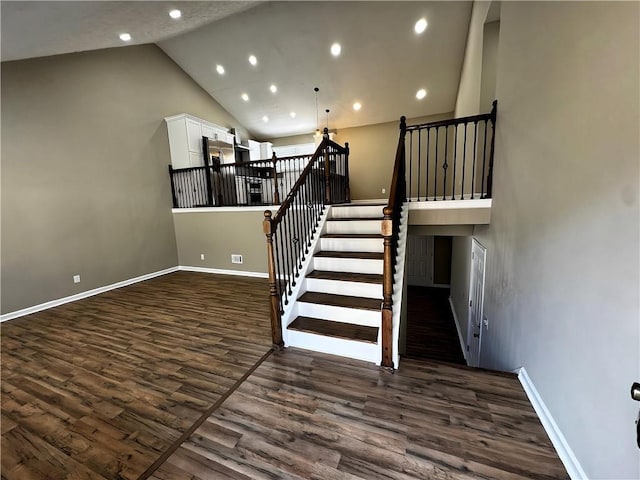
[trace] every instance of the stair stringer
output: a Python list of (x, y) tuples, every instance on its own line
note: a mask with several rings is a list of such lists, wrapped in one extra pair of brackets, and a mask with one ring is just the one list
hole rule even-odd
[[(408, 208), (406, 203), (404, 203), (401, 212), (398, 246), (396, 256), (396, 269), (394, 279), (394, 287), (392, 295), (393, 306), (392, 311), (392, 360), (395, 368), (399, 368), (400, 356), (399, 351), (400, 325), (401, 321), (406, 319), (402, 319), (403, 305), (403, 301), (406, 301), (406, 277), (405, 273), (406, 257), (406, 246), (408, 234)], [(381, 362), (381, 357), (382, 353), (380, 348), (380, 360), (378, 364)]]
[(281, 316), (281, 323), (282, 335), (285, 347), (290, 346), (288, 325), (298, 316), (297, 298), (306, 292), (306, 275), (313, 270), (313, 264), (314, 254), (320, 250), (320, 238), (326, 231), (326, 222), (332, 207), (326, 206), (318, 222), (318, 226), (315, 233), (312, 238), (309, 252), (301, 263), (302, 267), (299, 271), (299, 276), (296, 280), (296, 284), (292, 289), (288, 304), (283, 306), (284, 313)]

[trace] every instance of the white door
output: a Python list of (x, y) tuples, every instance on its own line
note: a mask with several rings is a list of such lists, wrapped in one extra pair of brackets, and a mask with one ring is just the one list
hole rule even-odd
[(407, 280), (409, 285), (422, 286), (429, 286), (433, 285), (433, 236), (421, 236), (409, 235), (407, 239), (407, 260), (406, 264), (407, 272)]
[(472, 246), (471, 269), (469, 296), (469, 317), (467, 337), (467, 351), (468, 355), (467, 359), (470, 366), (479, 366), (481, 342), (484, 295), (486, 249), (480, 243), (473, 239)]

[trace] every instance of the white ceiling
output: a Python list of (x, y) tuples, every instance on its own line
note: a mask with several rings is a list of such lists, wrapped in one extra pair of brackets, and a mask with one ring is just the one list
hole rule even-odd
[[(118, 39), (118, 34), (127, 31), (134, 37), (130, 43), (156, 43), (204, 89), (256, 136), (266, 138), (307, 133), (316, 129), (315, 86), (319, 87), (320, 128), (326, 124), (325, 108), (330, 109), (329, 127), (333, 129), (398, 120), (402, 114), (410, 118), (454, 111), (471, 9), (471, 2), (398, 2), (374, 1), (352, 2), (201, 2), (179, 1), (149, 2), (2, 2), (2, 61), (126, 45)], [(412, 28), (420, 17), (428, 19), (428, 29), (419, 36)], [(179, 8), (184, 16), (176, 22), (166, 15), (173, 8)], [(330, 54), (330, 45), (337, 41), (343, 46), (338, 58)], [(420, 87), (429, 91), (425, 99), (418, 101), (414, 95)], [(257, 67), (248, 63), (250, 53), (258, 57)], [(225, 75), (219, 75), (215, 69), (217, 63), (225, 67)], [(357, 100), (363, 108), (356, 113), (351, 106)], [(268, 90), (271, 84), (277, 85), (279, 91), (274, 95)], [(250, 96), (249, 103), (240, 99), (243, 92)]]
[[(154, 43), (223, 18), (256, 5), (258, 1), (234, 1), (196, 2), (176, 0), (164, 1), (2, 1), (0, 2), (1, 12), (1, 60), (6, 61), (136, 44)], [(174, 8), (180, 9), (183, 16), (178, 20), (172, 20), (167, 13)], [(133, 39), (125, 45), (119, 38), (119, 33), (129, 32)]]
[[(400, 116), (415, 117), (454, 111), (471, 9), (470, 2), (371, 2), (269, 2), (180, 36), (159, 43), (160, 47), (197, 82), (251, 131), (261, 137), (276, 137), (310, 132), (316, 128), (314, 87), (319, 87), (320, 127), (326, 124), (325, 108), (330, 108), (329, 128), (340, 128), (398, 120)], [(429, 28), (421, 35), (416, 35), (413, 26), (421, 16), (427, 19)], [(342, 54), (336, 58), (330, 54), (330, 46), (337, 41), (342, 45)], [(423, 101), (416, 100), (415, 92), (424, 87), (429, 93)], [(258, 58), (258, 67), (252, 67), (247, 60), (251, 53)], [(221, 76), (215, 70), (217, 63), (224, 66), (225, 74)], [(363, 108), (356, 113), (351, 106), (357, 100)], [(268, 88), (273, 82), (278, 88), (277, 94), (272, 94)], [(246, 92), (251, 98), (245, 103), (240, 95)], [(290, 111), (296, 111), (296, 119), (290, 117)], [(261, 120), (266, 114), (268, 123)]]

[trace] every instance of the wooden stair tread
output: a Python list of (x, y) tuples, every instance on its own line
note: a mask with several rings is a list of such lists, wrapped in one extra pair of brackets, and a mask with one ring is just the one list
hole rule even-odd
[(358, 239), (383, 239), (382, 234), (325, 234), (320, 237), (323, 238), (337, 238)]
[(381, 299), (376, 299), (360, 297), (324, 293), (318, 292), (307, 292), (298, 298), (298, 302), (312, 303), (325, 305), (366, 310), (381, 310)]
[(286, 328), (288, 329), (331, 337), (377, 344), (378, 334), (378, 327), (365, 326), (314, 318), (310, 317), (299, 316)]
[(382, 283), (383, 276), (378, 274), (367, 274), (344, 272), (314, 270), (306, 276), (308, 278), (312, 278), (326, 280), (348, 281), (353, 282), (371, 283), (380, 284)]
[(315, 257), (319, 257), (324, 258), (328, 257), (335, 258), (358, 259), (364, 259), (383, 260), (383, 253), (373, 252), (353, 252), (331, 251), (324, 251), (324, 250), (314, 254)]

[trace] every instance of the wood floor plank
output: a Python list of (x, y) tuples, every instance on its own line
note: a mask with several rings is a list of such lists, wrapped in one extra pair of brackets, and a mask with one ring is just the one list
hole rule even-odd
[(228, 391), (271, 347), (268, 311), (268, 287), (265, 280), (194, 273), (178, 272), (3, 323), (1, 329), (2, 390), (2, 478), (80, 478), (135, 479), (166, 451), (202, 414)]
[[(396, 373), (390, 374), (365, 363), (291, 348), (273, 354), (214, 412), (183, 446), (189, 453), (177, 457), (182, 470), (200, 476), (201, 470), (189, 468), (186, 458), (193, 462), (213, 461), (252, 478), (274, 478), (269, 475), (276, 470), (279, 478), (337, 478), (366, 480), (391, 479), (403, 480), (416, 479), (456, 480), (487, 479), (567, 479), (567, 475), (515, 376), (437, 362), (405, 361)], [(157, 472), (158, 478), (167, 478), (175, 458), (171, 457)]]
[(1, 479), (134, 480), (144, 474), (153, 480), (259, 479), (376, 480), (567, 479), (567, 475), (515, 375), (438, 362), (404, 359), (394, 375), (364, 362), (289, 348), (266, 356), (271, 348), (266, 281), (180, 272), (10, 321), (2, 325)]

